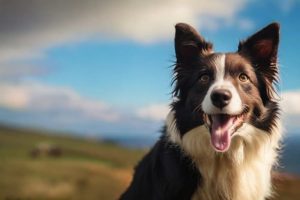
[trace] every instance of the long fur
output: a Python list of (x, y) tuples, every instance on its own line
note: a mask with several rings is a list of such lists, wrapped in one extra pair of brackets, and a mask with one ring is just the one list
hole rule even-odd
[(206, 147), (210, 144), (210, 138), (208, 130), (205, 126), (199, 126), (191, 130), (184, 135), (182, 139), (178, 139), (178, 130), (171, 124), (175, 123), (172, 111), (168, 116), (168, 135), (170, 140), (179, 146), (192, 158), (193, 162), (200, 172), (204, 181), (200, 185), (191, 200), (242, 200), (246, 200), (263, 199), (271, 195), (271, 181), (270, 172), (277, 158), (277, 153), (279, 146), (279, 141), (281, 137), (281, 126), (279, 122), (271, 133), (267, 133), (248, 124), (244, 124), (238, 131), (238, 136), (235, 137), (228, 152), (224, 153), (217, 153), (211, 148)]
[[(222, 54), (213, 52), (211, 43), (207, 42), (190, 26), (186, 24), (176, 24), (175, 49), (177, 61), (174, 70), (174, 101), (171, 105), (171, 110), (167, 117), (161, 137), (150, 151), (137, 165), (133, 179), (127, 190), (121, 195), (120, 200), (264, 200), (272, 195), (271, 173), (272, 168), (276, 165), (282, 134), (278, 104), (274, 85), (278, 79), (277, 50), (279, 39), (279, 24), (273, 23), (253, 35), (246, 40), (240, 43), (237, 52)], [(213, 131), (211, 123), (212, 116), (216, 119), (215, 115), (237, 119), (237, 125), (232, 128), (234, 132), (230, 135), (229, 148), (218, 149), (220, 142), (224, 142), (220, 137), (216, 144), (212, 137), (216, 137), (216, 122)], [(219, 88), (225, 89), (232, 94), (232, 101), (224, 107), (218, 107), (211, 95)], [(240, 74), (247, 74), (248, 79), (244, 82), (239, 80)], [(201, 79), (204, 73), (205, 79)], [(240, 119), (244, 120), (239, 124)]]

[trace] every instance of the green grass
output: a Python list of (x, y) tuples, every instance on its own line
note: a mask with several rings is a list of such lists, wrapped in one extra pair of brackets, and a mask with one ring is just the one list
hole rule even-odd
[[(145, 151), (128, 149), (112, 144), (103, 143), (96, 141), (73, 138), (66, 136), (56, 136), (29, 130), (22, 130), (3, 127), (0, 130), (0, 199), (7, 200), (12, 199), (25, 200), (48, 200), (64, 199), (85, 200), (101, 199), (105, 200), (116, 199), (128, 184), (131, 178), (132, 168), (140, 158), (144, 155)], [(51, 157), (43, 155), (36, 158), (30, 157), (30, 152), (40, 144), (56, 145), (60, 147), (63, 153), (61, 157)]]
[[(26, 129), (16, 129), (0, 126), (0, 200), (116, 200), (128, 185), (131, 179), (133, 171), (133, 167), (137, 162), (146, 152), (146, 150), (135, 150), (122, 147), (109, 143), (102, 143), (98, 141), (88, 140), (76, 138), (61, 134), (61, 135), (50, 134), (46, 132)], [(280, 175), (275, 181), (278, 195), (273, 200), (300, 200), (300, 179)], [(31, 150), (42, 144), (53, 145), (62, 148), (62, 156), (58, 157), (51, 157), (44, 155), (34, 158), (30, 154)]]

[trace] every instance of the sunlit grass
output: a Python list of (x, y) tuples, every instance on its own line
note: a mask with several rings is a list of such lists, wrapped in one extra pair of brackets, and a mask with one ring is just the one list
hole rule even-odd
[[(67, 199), (89, 200), (98, 199), (116, 199), (126, 187), (130, 181), (132, 172), (132, 168), (145, 152), (141, 150), (134, 150), (121, 147), (111, 144), (102, 143), (98, 141), (87, 140), (72, 138), (65, 136), (51, 136), (29, 131), (22, 131), (11, 129), (1, 129), (0, 134), (0, 199)], [(35, 158), (30, 156), (30, 152), (40, 144), (57, 145), (62, 151), (61, 157), (50, 157), (46, 155), (42, 155)]]

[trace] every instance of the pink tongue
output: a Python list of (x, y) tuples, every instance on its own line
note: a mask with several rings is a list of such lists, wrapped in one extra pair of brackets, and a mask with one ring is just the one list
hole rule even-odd
[(229, 148), (231, 140), (231, 134), (232, 130), (230, 130), (234, 122), (234, 117), (230, 117), (229, 115), (212, 115), (212, 119), (211, 138), (211, 142), (216, 151), (223, 152), (227, 151)]

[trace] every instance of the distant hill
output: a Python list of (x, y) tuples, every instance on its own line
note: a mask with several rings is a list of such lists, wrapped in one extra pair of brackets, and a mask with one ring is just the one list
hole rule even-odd
[(282, 167), (280, 170), (283, 171), (291, 173), (300, 175), (300, 134), (290, 133), (292, 134), (287, 134), (283, 144), (283, 149), (281, 157), (281, 161), (280, 163)]
[[(130, 182), (133, 171), (133, 167), (148, 150), (128, 148), (114, 144), (114, 142), (101, 142), (89, 139), (74, 138), (69, 135), (59, 135), (47, 131), (15, 128), (0, 125), (0, 200), (10, 199), (51, 200), (114, 200), (122, 193)], [(274, 182), (277, 189), (278, 196), (272, 200), (298, 200), (300, 196), (300, 179), (288, 174), (282, 174), (276, 173), (274, 176)]]

